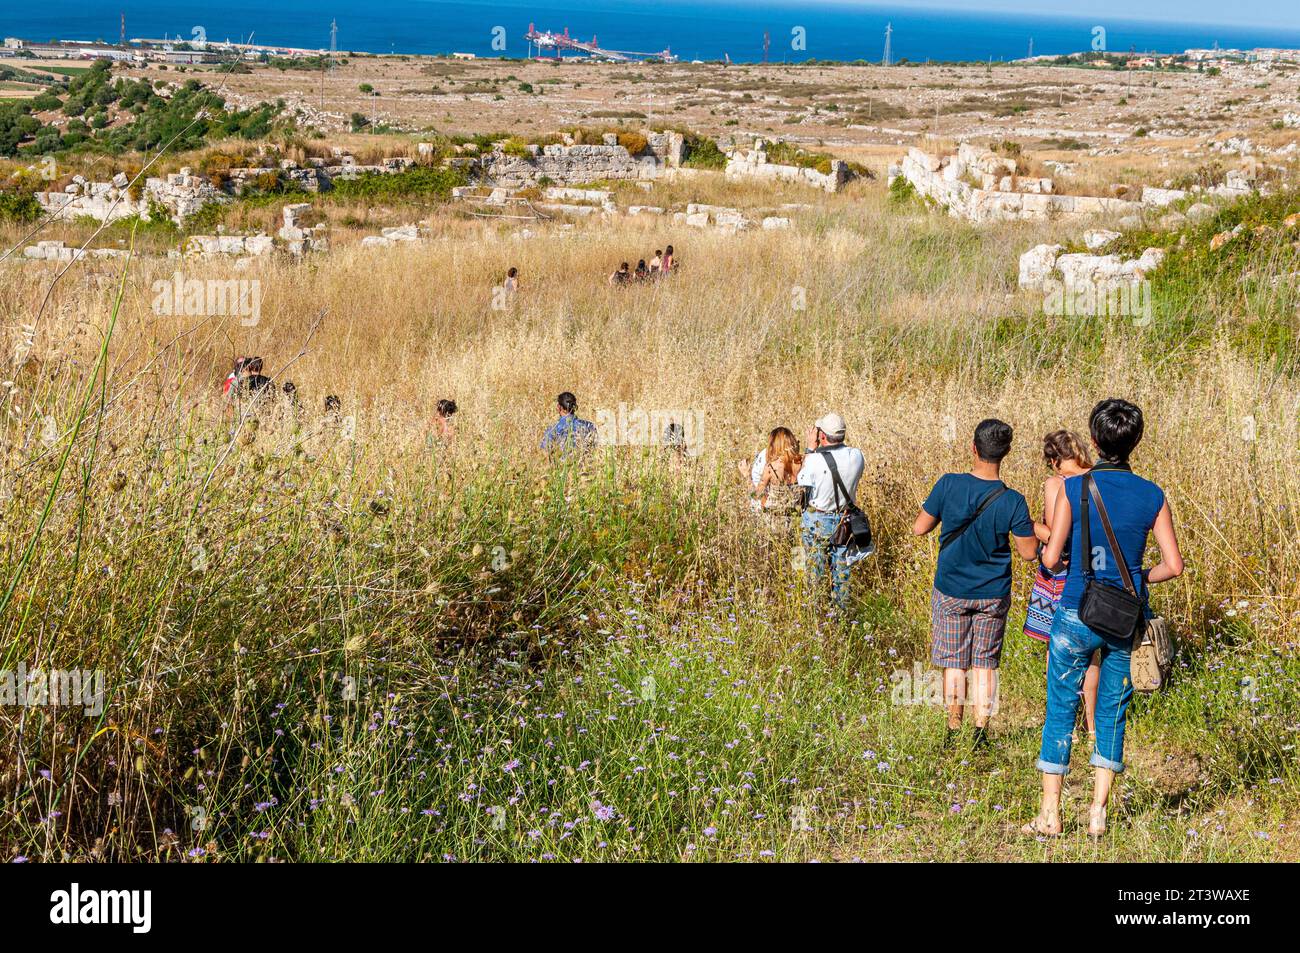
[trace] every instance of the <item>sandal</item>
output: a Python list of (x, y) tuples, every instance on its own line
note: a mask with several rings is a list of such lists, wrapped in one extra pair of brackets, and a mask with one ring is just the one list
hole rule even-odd
[(1053, 830), (1047, 819), (1042, 814), (1038, 814), (1031, 822), (1021, 827), (1021, 833), (1027, 836), (1054, 838), (1061, 835), (1061, 829)]

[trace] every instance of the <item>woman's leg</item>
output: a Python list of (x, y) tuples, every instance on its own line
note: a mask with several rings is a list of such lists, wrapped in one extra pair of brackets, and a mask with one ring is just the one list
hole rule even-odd
[(1083, 683), (1083, 701), (1086, 727), (1090, 736), (1096, 738), (1096, 714), (1098, 685), (1100, 677), (1100, 653), (1094, 653), (1090, 661)]
[(1133, 693), (1130, 673), (1131, 653), (1129, 644), (1104, 640), (1100, 652), (1100, 670), (1096, 714), (1096, 737), (1095, 748), (1090, 760), (1095, 769), (1093, 806), (1090, 828), (1098, 827), (1104, 831), (1105, 813), (1114, 776), (1124, 770), (1123, 752), (1127, 709)]
[(1060, 609), (1054, 618), (1048, 655), (1047, 690), (1046, 708), (1038, 766), (1040, 771), (1064, 775), (1068, 769), (1072, 742), (1072, 735), (1079, 705), (1081, 689), (1089, 658), (1096, 646), (1095, 638), (1090, 630), (1079, 621), (1076, 613)]

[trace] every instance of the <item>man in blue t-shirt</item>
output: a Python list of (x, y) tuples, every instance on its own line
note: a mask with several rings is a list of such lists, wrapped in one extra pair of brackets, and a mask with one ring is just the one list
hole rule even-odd
[[(947, 473), (939, 479), (924, 502), (912, 530), (919, 537), (941, 526), (939, 553), (932, 596), (932, 664), (944, 668), (944, 699), (950, 736), (961, 727), (964, 705), (969, 698), (973, 704), (977, 746), (987, 743), (986, 726), (996, 702), (997, 674), (1011, 593), (1011, 536), (1018, 556), (1029, 562), (1037, 556), (1036, 530), (1023, 495), (1000, 482), (1000, 463), (1010, 450), (1013, 434), (1011, 426), (997, 419), (986, 419), (976, 427), (972, 449), (974, 461), (970, 473)], [(967, 672), (973, 670), (973, 692), (967, 692)]]
[(559, 417), (556, 423), (546, 429), (539, 447), (550, 454), (557, 452), (563, 453), (573, 450), (589, 450), (595, 447), (598, 441), (598, 429), (594, 423), (577, 417), (577, 399), (572, 393), (567, 391), (557, 396), (557, 406)]

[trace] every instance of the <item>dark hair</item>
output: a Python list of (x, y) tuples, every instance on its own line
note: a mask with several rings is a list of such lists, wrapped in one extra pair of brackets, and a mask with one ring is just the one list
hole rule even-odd
[(1091, 437), (1103, 460), (1114, 463), (1127, 463), (1131, 453), (1141, 440), (1144, 430), (1144, 421), (1141, 409), (1132, 403), (1122, 399), (1110, 398), (1102, 401), (1095, 406), (1090, 415), (1089, 422)]
[(243, 366), (244, 369), (256, 374), (261, 372), (263, 368), (263, 362), (261, 357), (248, 357)]
[(513, 277), (517, 276), (517, 271), (518, 271), (516, 267), (510, 267), (507, 273), (507, 277)]
[(654, 254), (659, 257), (662, 253), (662, 250), (656, 249)]
[(339, 397), (335, 395), (327, 395), (324, 400), (325, 411), (329, 412), (341, 409), (341, 401)]
[(998, 463), (1010, 452), (1014, 429), (1008, 424), (993, 417), (982, 421), (977, 425), (974, 435), (974, 443), (977, 454), (983, 462)]
[(672, 245), (667, 245), (666, 248), (666, 252), (669, 254), (673, 254), (674, 250)]
[(646, 270), (647, 265), (645, 259), (638, 260), (637, 270), (642, 271)]
[(439, 416), (445, 418), (452, 416), (457, 412), (458, 408), (454, 400), (448, 399), (441, 399), (437, 401), (436, 409)]
[(557, 398), (557, 402), (562, 411), (567, 414), (576, 412), (577, 406), (577, 401), (575, 395), (567, 391), (560, 394)]
[(1049, 467), (1053, 467), (1057, 464), (1073, 460), (1080, 468), (1089, 469), (1092, 465), (1092, 461), (1081, 436), (1073, 431), (1061, 429), (1047, 434), (1043, 439), (1043, 457)]
[(621, 263), (620, 270), (626, 270), (630, 268), (629, 262), (625, 261)]
[(296, 393), (296, 385), (291, 381), (286, 381), (283, 385), (282, 389), (285, 394), (291, 396)]

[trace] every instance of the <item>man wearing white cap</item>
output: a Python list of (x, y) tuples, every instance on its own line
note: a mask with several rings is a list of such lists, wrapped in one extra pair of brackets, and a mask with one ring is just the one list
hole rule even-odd
[[(810, 575), (819, 584), (830, 571), (832, 601), (842, 610), (848, 605), (850, 568), (846, 546), (834, 546), (830, 541), (846, 506), (855, 501), (857, 488), (865, 466), (864, 457), (860, 450), (845, 445), (846, 423), (838, 413), (828, 413), (816, 421), (807, 438), (808, 451), (797, 479), (798, 485), (807, 488), (806, 507), (802, 515), (802, 540), (810, 560)], [(840, 487), (836, 487), (835, 470), (838, 474)]]

